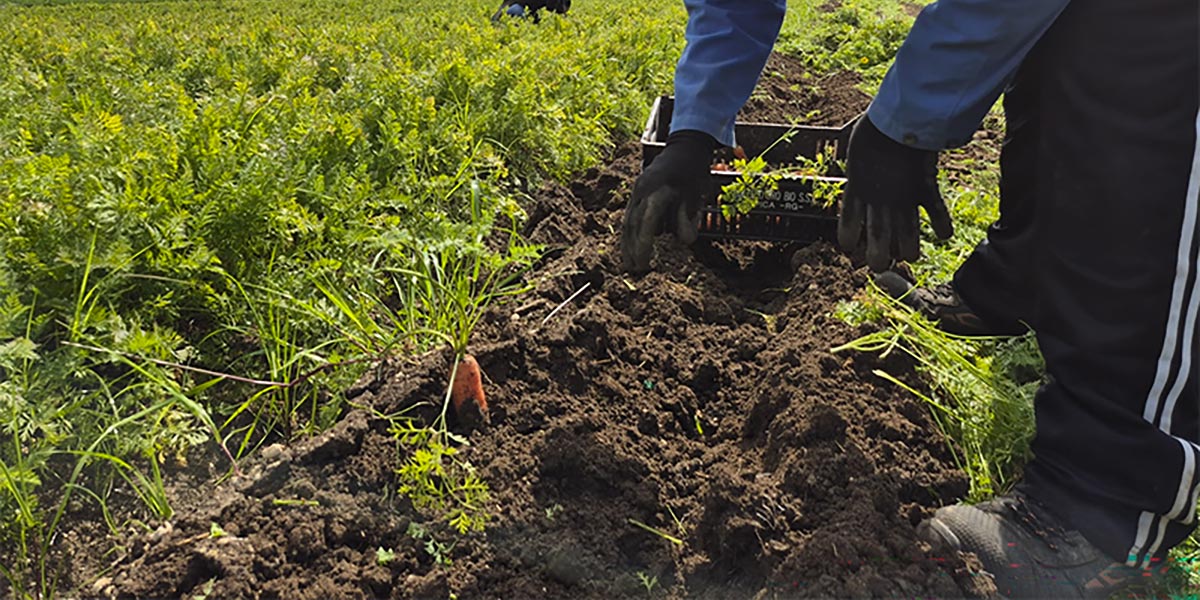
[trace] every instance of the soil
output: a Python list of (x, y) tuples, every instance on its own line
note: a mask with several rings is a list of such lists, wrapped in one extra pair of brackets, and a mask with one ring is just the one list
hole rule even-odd
[(924, 8), (924, 5), (914, 2), (900, 2), (905, 13), (909, 16), (914, 18), (918, 16)]
[(775, 53), (768, 60), (756, 89), (738, 116), (741, 121), (785, 124), (796, 123), (807, 125), (841, 127), (849, 123), (866, 110), (872, 98), (857, 87), (862, 81), (858, 74), (846, 71), (816, 77), (809, 72), (802, 59), (790, 55)]
[[(995, 592), (972, 557), (934, 555), (916, 538), (915, 525), (933, 509), (966, 494), (967, 482), (921, 401), (872, 374), (877, 368), (919, 386), (911, 364), (901, 359), (830, 351), (866, 332), (834, 318), (836, 307), (863, 289), (865, 274), (831, 246), (796, 248), (750, 243), (704, 243), (685, 249), (664, 235), (650, 274), (636, 278), (620, 271), (617, 244), (624, 205), (641, 164), (638, 145), (624, 142), (607, 162), (568, 186), (547, 184), (533, 198), (525, 233), (550, 251), (531, 280), (536, 290), (491, 310), (476, 331), (471, 349), (484, 374), (490, 412), (481, 422), (453, 426), (471, 445), (458, 450), (491, 488), (486, 531), (461, 535), (399, 494), (396, 470), (402, 456), (383, 413), (430, 419), (446, 385), (451, 363), (443, 351), (380, 364), (348, 392), (354, 407), (332, 430), (292, 445), (274, 445), (261, 450), (228, 479), (217, 453), (171, 478), (176, 517), (154, 531), (124, 537), (104, 577), (68, 576), (78, 594), (108, 597), (335, 598), (675, 598), (988, 597)], [(66, 541), (81, 555), (111, 548), (111, 540), (83, 539), (69, 526)], [(807, 110), (848, 91), (843, 88), (793, 104)], [(427, 532), (421, 540), (409, 534), (414, 523)], [(377, 559), (381, 547), (394, 553), (387, 562)]]
[(942, 152), (939, 161), (939, 167), (952, 182), (978, 186), (978, 174), (985, 173), (999, 174), (998, 168), (1001, 148), (1004, 137), (1004, 125), (1002, 116), (988, 115), (984, 120), (979, 130), (974, 133), (971, 141), (962, 147)]
[(842, 0), (827, 0), (818, 7), (819, 12), (831, 13), (841, 8), (842, 4)]

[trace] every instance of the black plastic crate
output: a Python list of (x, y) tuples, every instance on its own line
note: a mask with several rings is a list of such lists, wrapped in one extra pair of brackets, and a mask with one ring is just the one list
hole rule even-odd
[[(777, 190), (759, 199), (756, 208), (731, 220), (724, 218), (715, 198), (704, 208), (701, 216), (699, 236), (703, 238), (760, 240), (804, 243), (835, 239), (837, 222), (837, 202), (827, 208), (813, 199), (813, 183), (818, 180), (845, 181), (839, 177), (817, 177), (784, 174), (778, 182)], [(800, 156), (814, 158), (832, 146), (835, 158), (844, 160), (853, 121), (839, 127), (791, 126), (778, 124), (734, 122), (736, 142), (749, 158), (763, 154), (764, 159), (772, 168), (794, 164)], [(669, 130), (674, 101), (671, 96), (662, 96), (655, 101), (641, 140), (643, 152), (643, 169), (664, 149)], [(714, 169), (710, 172), (716, 189), (735, 182), (740, 175), (739, 171)], [(787, 132), (793, 132), (788, 140), (777, 143)]]

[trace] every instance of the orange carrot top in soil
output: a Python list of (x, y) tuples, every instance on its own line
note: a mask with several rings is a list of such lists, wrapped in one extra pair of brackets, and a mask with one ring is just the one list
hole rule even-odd
[(467, 355), (459, 362), (451, 390), (451, 399), (456, 413), (461, 415), (464, 402), (473, 401), (481, 413), (486, 413), (488, 409), (482, 384), (481, 371), (476, 359), (472, 355)]

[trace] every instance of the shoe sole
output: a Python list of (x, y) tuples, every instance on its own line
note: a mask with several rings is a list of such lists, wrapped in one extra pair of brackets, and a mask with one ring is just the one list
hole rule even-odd
[(935, 517), (926, 520), (920, 523), (917, 528), (918, 538), (932, 546), (934, 550), (939, 552), (954, 551), (961, 551), (961, 542), (945, 523)]
[[(953, 533), (945, 523), (935, 517), (921, 522), (917, 527), (917, 535), (919, 539), (929, 544), (935, 553), (945, 554), (962, 552), (962, 546), (959, 537)], [(988, 597), (992, 600), (1008, 600), (1007, 596), (998, 593)], [(979, 575), (994, 579), (993, 575), (983, 570)]]

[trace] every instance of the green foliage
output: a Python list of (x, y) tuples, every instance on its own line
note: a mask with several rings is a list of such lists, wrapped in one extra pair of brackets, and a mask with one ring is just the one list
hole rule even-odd
[(952, 446), (958, 464), (968, 475), (970, 483), (969, 501), (977, 502), (1009, 490), (1029, 456), (1028, 449), (1034, 430), (1033, 395), (1042, 383), (1043, 366), (1033, 335), (1009, 339), (964, 338), (943, 333), (922, 316), (873, 286), (861, 302), (875, 306), (865, 311), (873, 317), (882, 316), (881, 329), (838, 348), (834, 352), (852, 350), (887, 354), (894, 351), (904, 352), (913, 358), (931, 386), (928, 392), (920, 391), (885, 372), (877, 371), (879, 377), (904, 388), (926, 401), (932, 409), (934, 419), (957, 447)]
[(652, 595), (654, 590), (658, 584), (658, 580), (657, 576), (652, 576), (642, 571), (637, 571), (636, 575), (648, 595)]
[[(968, 181), (951, 181), (944, 172), (941, 176), (941, 185), (943, 196), (954, 220), (955, 234), (949, 241), (937, 241), (931, 231), (926, 230), (921, 243), (922, 259), (911, 266), (917, 281), (923, 283), (937, 283), (949, 281), (958, 267), (986, 235), (986, 230), (999, 216), (998, 180), (993, 172), (983, 171), (971, 175)], [(989, 167), (994, 172), (995, 164)]]
[(734, 182), (722, 187), (720, 198), (722, 214), (727, 219), (750, 212), (765, 198), (771, 197), (778, 190), (779, 184), (785, 177), (805, 179), (811, 187), (813, 201), (825, 208), (831, 207), (841, 196), (845, 180), (830, 176), (844, 172), (844, 164), (835, 158), (835, 148), (828, 147), (814, 157), (797, 156), (792, 164), (770, 166), (763, 157), (774, 146), (791, 138), (794, 132), (790, 131), (773, 142), (763, 153), (751, 158), (736, 158), (731, 161), (731, 169), (739, 174)]
[(416, 426), (411, 420), (403, 419), (393, 422), (392, 433), (409, 454), (397, 472), (400, 480), (400, 492), (410, 498), (418, 509), (429, 510), (443, 517), (462, 535), (470, 531), (483, 531), (489, 516), (485, 509), (490, 496), (487, 484), (479, 478), (473, 466), (458, 457), (458, 450), (450, 444), (448, 438), (432, 428)]
[(803, 3), (797, 10), (790, 12), (777, 47), (804, 58), (819, 73), (847, 70), (862, 73), (867, 87), (875, 87), (881, 81), (895, 54), (906, 37), (913, 19), (905, 12), (904, 3), (881, 0), (843, 0), (834, 10), (826, 11), (824, 2)]
[[(577, 10), (570, 19), (550, 18), (537, 28), (462, 20), (463, 7), (415, 6), (402, 11), (374, 1), (344, 1), (284, 10), (261, 3), (189, 4), (186, 11), (147, 6), (18, 9), (0, 27), (10, 43), (1, 48), (0, 133), (19, 142), (0, 149), (0, 271), (26, 307), (39, 294), (38, 313), (56, 319), (71, 313), (83, 262), (93, 262), (107, 305), (88, 304), (92, 323), (117, 315), (174, 335), (190, 361), (263, 379), (284, 380), (330, 359), (304, 351), (337, 336), (345, 320), (303, 319), (288, 307), (319, 305), (329, 290), (387, 297), (397, 271), (439, 268), (420, 256), (430, 241), (445, 247), (476, 243), (495, 217), (519, 222), (522, 213), (511, 190), (547, 177), (562, 178), (594, 163), (614, 133), (635, 133), (651, 98), (667, 86), (679, 35), (655, 6), (613, 15)], [(478, 1), (467, 8), (484, 16), (492, 7)], [(97, 346), (116, 347), (101, 335)]]
[(721, 193), (721, 209), (725, 219), (731, 219), (737, 215), (745, 214), (754, 209), (762, 198), (767, 197), (778, 189), (778, 183), (783, 174), (769, 170), (765, 159), (760, 155), (750, 159), (733, 159), (731, 167), (740, 174), (736, 181), (723, 187)]
[(394, 550), (380, 547), (376, 551), (376, 563), (382, 566), (386, 565), (394, 561), (396, 557)]
[[(445, 243), (405, 244), (401, 246), (411, 267), (392, 270), (397, 295), (403, 307), (398, 317), (409, 331), (428, 334), (449, 344), (457, 356), (464, 354), (472, 332), (490, 303), (530, 290), (530, 285), (520, 278), (540, 254), (541, 248), (523, 242), (515, 231), (510, 231), (505, 253), (487, 251), (485, 236), (492, 230), (489, 226), (476, 228), (469, 238), (451, 245)], [(472, 183), (471, 207), (478, 223), (485, 217), (477, 211), (481, 203), (477, 184)]]
[(845, 70), (874, 71), (880, 75), (889, 67), (896, 52), (906, 37), (911, 26), (910, 20), (899, 16), (887, 15), (872, 9), (868, 3), (848, 1), (835, 11), (826, 31), (818, 42), (825, 52), (815, 53), (817, 67), (823, 71), (839, 69)]
[[(90, 251), (65, 321), (55, 322), (10, 294), (0, 313), (0, 441), (0, 505), (7, 518), (0, 526), (0, 537), (5, 541), (3, 557), (10, 566), (2, 571), (17, 595), (53, 595), (56, 578), (49, 548), (72, 496), (78, 491), (98, 503), (110, 529), (117, 531), (106, 506), (115, 481), (120, 479), (157, 518), (168, 518), (173, 513), (166, 499), (160, 464), (177, 458), (185, 448), (215, 436), (215, 428), (203, 408), (179, 394), (173, 377), (157, 370), (130, 366), (116, 355), (97, 357), (81, 351), (73, 342), (63, 340), (57, 349), (46, 351), (34, 340), (44, 337), (47, 330), (60, 330), (65, 338), (86, 340), (97, 335), (110, 335), (124, 347), (150, 354), (168, 352), (179, 343), (173, 336), (126, 321), (101, 304), (106, 279), (97, 275)], [(61, 490), (50, 504), (42, 504), (46, 486)], [(91, 476), (91, 487), (82, 487), (85, 469)]]
[(411, 522), (408, 527), (407, 533), (411, 538), (424, 542), (423, 548), (428, 555), (434, 560), (435, 564), (446, 567), (452, 564), (450, 553), (456, 545), (456, 542), (448, 544), (438, 541), (429, 531), (419, 524), (415, 522)]
[[(204, 440), (229, 441), (238, 459), (269, 438), (315, 431), (335, 421), (345, 404), (340, 392), (380, 355), (417, 352), (445, 342), (461, 352), (488, 303), (522, 290), (521, 272), (539, 253), (519, 238), (524, 192), (547, 179), (563, 180), (597, 162), (615, 135), (631, 138), (640, 128), (652, 99), (668, 88), (682, 39), (682, 7), (660, 0), (612, 11), (581, 5), (567, 18), (550, 15), (539, 25), (489, 23), (492, 2), (398, 4), (361, 0), (284, 4), (252, 1), (80, 3), (50, 0), (6, 5), (0, 28), (0, 237), (0, 570), (17, 597), (53, 595), (56, 574), (47, 550), (73, 491), (104, 505), (116, 484), (135, 491), (150, 519), (170, 516), (162, 468)], [(453, 477), (450, 494), (476, 505), (486, 489), (478, 479), (455, 475), (464, 464), (435, 427), (442, 448), (423, 447)], [(465, 510), (454, 522), (468, 531), (483, 522)]]
[(809, 178), (811, 182), (813, 201), (825, 208), (832, 207), (841, 197), (845, 183), (845, 179), (840, 177), (832, 177), (835, 173), (839, 174), (845, 171), (844, 161), (836, 160), (836, 151), (832, 146), (828, 146), (813, 158), (802, 156), (796, 156), (797, 165), (789, 168), (792, 174)]
[(118, 3), (127, 4), (150, 2), (171, 2), (175, 1), (182, 2), (190, 0), (1, 0), (0, 4), (6, 3), (15, 5), (26, 6), (46, 6), (76, 4), (88, 3), (101, 4), (114, 4)]

